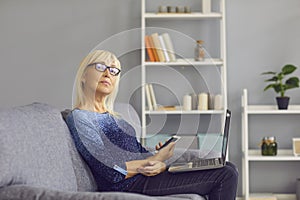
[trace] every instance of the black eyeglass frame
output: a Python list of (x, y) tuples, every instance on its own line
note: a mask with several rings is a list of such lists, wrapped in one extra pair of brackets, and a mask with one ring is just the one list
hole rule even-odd
[[(118, 76), (120, 73), (121, 71), (122, 70), (116, 67), (111, 67), (106, 65), (102, 63), (91, 63), (93, 64), (89, 64), (87, 67), (94, 65), (95, 69), (100, 72), (101, 72), (105, 72), (106, 70), (107, 69), (108, 69), (110, 74), (113, 76)], [(99, 66), (99, 65), (103, 67), (103, 66), (106, 68), (103, 68), (103, 71), (101, 70), (99, 70), (101, 69), (96, 67)], [(117, 70), (116, 74), (114, 71), (113, 71), (111, 70)]]

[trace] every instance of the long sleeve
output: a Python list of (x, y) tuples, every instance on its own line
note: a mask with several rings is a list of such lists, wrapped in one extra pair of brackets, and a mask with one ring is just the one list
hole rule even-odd
[[(93, 165), (93, 168), (96, 168), (97, 173), (101, 173), (102, 176), (108, 181), (114, 183), (118, 182), (124, 179), (126, 176), (117, 171), (113, 169), (114, 164), (124, 169), (126, 169), (125, 163), (119, 163), (112, 154), (109, 147), (105, 147), (103, 140), (100, 135), (95, 126), (95, 125), (85, 118), (74, 114), (73, 119), (72, 134), (76, 142), (78, 148), (77, 148), (81, 155)], [(72, 124), (71, 119), (72, 118), (68, 118), (68, 124)]]
[(87, 111), (75, 110), (67, 117), (67, 123), (75, 143), (77, 149), (91, 169), (97, 183), (99, 190), (105, 191), (110, 190), (115, 190), (119, 191), (127, 185), (133, 182), (138, 177), (133, 177), (129, 179), (125, 179), (125, 174), (113, 168), (116, 165), (126, 171), (126, 166), (125, 162), (131, 160), (144, 159), (145, 157), (151, 155), (141, 145), (136, 139), (134, 129), (127, 123), (123, 120), (117, 120), (108, 113), (102, 114)]

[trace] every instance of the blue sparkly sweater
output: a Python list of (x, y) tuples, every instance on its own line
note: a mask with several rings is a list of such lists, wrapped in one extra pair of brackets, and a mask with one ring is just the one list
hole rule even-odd
[(145, 149), (137, 140), (135, 130), (131, 125), (121, 118), (113, 116), (108, 113), (99, 113), (90, 111), (75, 109), (67, 116), (66, 122), (69, 128), (77, 149), (90, 168), (98, 187), (98, 191), (123, 191), (137, 179), (141, 175), (139, 174), (133, 177), (125, 179), (125, 174), (120, 170), (114, 168), (115, 165), (122, 169), (126, 170), (125, 162), (133, 160), (139, 160), (144, 159), (152, 155), (152, 154)]

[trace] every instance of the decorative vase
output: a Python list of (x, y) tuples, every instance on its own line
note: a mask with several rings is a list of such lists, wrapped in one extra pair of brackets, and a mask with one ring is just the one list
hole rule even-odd
[(278, 109), (288, 109), (289, 101), (290, 98), (288, 97), (276, 97), (277, 105), (278, 105)]
[(205, 15), (206, 14), (211, 12), (211, 0), (202, 0), (202, 11)]
[(276, 141), (275, 136), (265, 136), (267, 137), (263, 137), (261, 147), (261, 154), (264, 156), (276, 156), (277, 154), (277, 146), (278, 146)]

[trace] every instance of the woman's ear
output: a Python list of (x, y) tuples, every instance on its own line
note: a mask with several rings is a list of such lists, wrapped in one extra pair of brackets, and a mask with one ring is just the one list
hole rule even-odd
[(86, 82), (86, 73), (85, 71), (81, 77), (81, 84), (85, 84)]
[(81, 85), (84, 86), (86, 82), (86, 80), (87, 79), (83, 78), (81, 80)]

